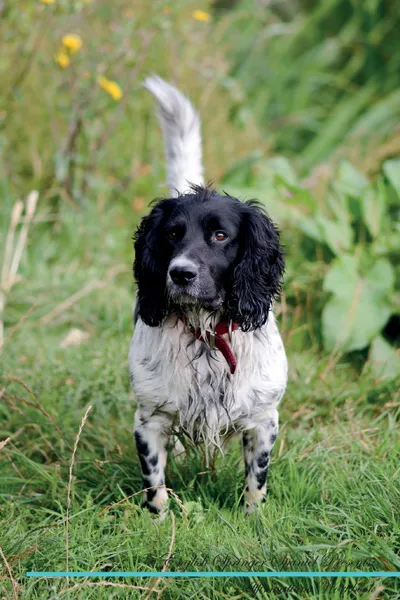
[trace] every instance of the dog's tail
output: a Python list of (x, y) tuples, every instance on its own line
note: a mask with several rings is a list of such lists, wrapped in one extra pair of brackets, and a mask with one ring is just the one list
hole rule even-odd
[(168, 182), (171, 196), (190, 191), (190, 184), (203, 185), (202, 147), (201, 143), (200, 122), (199, 116), (191, 103), (179, 90), (156, 75), (147, 78), (144, 83), (144, 87), (154, 95), (158, 103), (158, 115), (165, 140)]

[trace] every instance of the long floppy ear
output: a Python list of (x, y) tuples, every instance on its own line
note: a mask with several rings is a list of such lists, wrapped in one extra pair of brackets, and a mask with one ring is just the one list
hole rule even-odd
[(134, 237), (135, 258), (134, 265), (134, 273), (138, 288), (138, 302), (140, 318), (148, 325), (155, 327), (161, 324), (166, 315), (167, 305), (165, 290), (168, 263), (160, 245), (161, 231), (161, 226), (165, 215), (166, 201), (160, 201), (148, 216), (144, 217)]
[(249, 331), (259, 328), (266, 323), (273, 300), (279, 296), (281, 289), (281, 282), (284, 271), (284, 258), (277, 228), (265, 213), (258, 203), (251, 201), (244, 204), (241, 228), (241, 245), (238, 263), (233, 272), (232, 292), (229, 304), (231, 318), (238, 323), (244, 331)]

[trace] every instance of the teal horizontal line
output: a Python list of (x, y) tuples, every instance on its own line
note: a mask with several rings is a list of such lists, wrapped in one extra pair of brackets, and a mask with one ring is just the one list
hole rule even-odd
[(48, 572), (26, 572), (27, 577), (100, 577), (105, 578), (126, 577), (142, 577), (146, 578), (153, 577), (176, 578), (202, 578), (206, 577), (210, 578), (217, 577), (255, 577), (274, 578), (285, 577), (308, 578), (314, 577), (319, 578), (343, 578), (348, 577), (361, 578), (384, 577), (400, 577), (400, 571), (352, 572), (293, 572), (289, 571), (283, 572), (184, 572), (86, 572)]

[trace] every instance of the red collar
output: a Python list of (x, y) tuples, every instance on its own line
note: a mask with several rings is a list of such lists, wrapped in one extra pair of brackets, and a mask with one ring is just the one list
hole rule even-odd
[(188, 324), (186, 318), (182, 316), (182, 320), (196, 339), (201, 341), (213, 348), (217, 348), (223, 355), (230, 368), (231, 375), (235, 373), (237, 365), (236, 359), (228, 343), (223, 337), (223, 335), (229, 334), (230, 338), (232, 332), (237, 330), (239, 326), (235, 322), (224, 320), (220, 321), (215, 327), (214, 332), (206, 331), (206, 340), (199, 330)]

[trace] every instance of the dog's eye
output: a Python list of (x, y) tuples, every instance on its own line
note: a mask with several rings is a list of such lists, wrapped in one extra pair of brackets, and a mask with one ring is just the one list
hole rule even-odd
[(220, 242), (224, 241), (229, 236), (222, 231), (216, 231), (214, 234), (215, 239)]
[(178, 232), (177, 230), (172, 230), (166, 233), (166, 238), (171, 241), (176, 241), (178, 238), (179, 237)]

